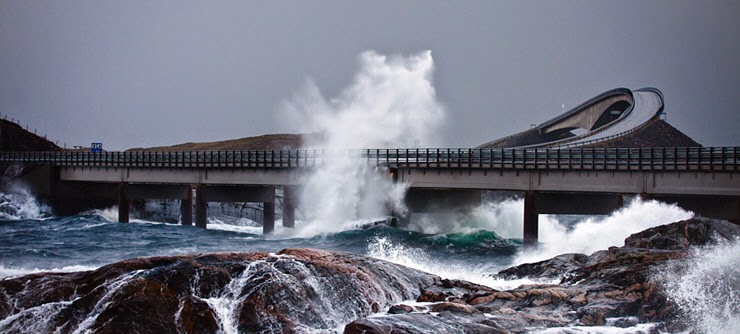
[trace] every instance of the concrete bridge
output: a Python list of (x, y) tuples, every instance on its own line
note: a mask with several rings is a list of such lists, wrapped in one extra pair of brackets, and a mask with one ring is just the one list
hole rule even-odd
[(176, 198), (182, 201), (182, 224), (192, 224), (192, 208), (195, 201), (195, 226), (206, 227), (208, 201), (243, 201), (264, 203), (264, 234), (274, 229), (276, 191), (283, 191), (283, 225), (294, 226), (295, 189), (302, 185), (306, 175), (335, 159), (355, 159), (375, 167), (394, 181), (408, 184), (410, 189), (406, 199), (412, 212), (434, 211), (443, 205), (454, 207), (464, 206), (480, 198), (481, 191), (492, 190), (518, 191), (524, 195), (524, 237), (526, 244), (537, 240), (538, 214), (605, 214), (621, 207), (623, 196), (636, 195), (675, 203), (704, 216), (740, 222), (740, 149), (736, 147), (710, 147), (706, 148), (592, 148), (546, 149), (530, 148), (508, 149), (375, 149), (343, 151), (305, 150), (277, 151), (119, 152), (0, 152), (0, 163), (42, 166), (36, 169), (37, 188), (51, 196), (100, 196), (119, 200), (119, 221), (128, 221), (130, 199)]

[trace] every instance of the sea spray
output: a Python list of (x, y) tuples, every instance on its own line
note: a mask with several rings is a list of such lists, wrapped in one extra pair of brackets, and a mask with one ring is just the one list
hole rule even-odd
[(469, 212), (439, 213), (415, 213), (408, 224), (403, 228), (423, 233), (428, 234), (471, 233), (481, 230), (493, 231), (506, 238), (521, 238), (522, 232), (523, 203), (521, 199), (511, 199), (498, 202), (486, 202), (474, 208)]
[(674, 302), (680, 309), (685, 323), (696, 333), (727, 334), (740, 332), (740, 256), (740, 238), (730, 242), (724, 242), (714, 246), (693, 249), (690, 257), (687, 261), (675, 263), (664, 271), (663, 284), (670, 301)]
[(309, 79), (303, 89), (284, 105), (283, 112), (303, 131), (321, 132), (320, 141), (308, 143), (307, 147), (323, 148), (328, 157), (320, 167), (306, 179), (300, 199), (301, 213), (306, 224), (297, 227), (297, 235), (304, 236), (341, 231), (342, 223), (387, 215), (391, 210), (404, 211), (402, 201), (406, 186), (393, 184), (386, 171), (366, 163), (360, 156), (361, 152), (353, 149), (396, 147), (413, 147), (422, 143), (428, 146), (444, 116), (444, 109), (436, 98), (436, 93), (432, 83), (433, 62), (430, 50), (406, 57), (382, 55), (369, 50), (359, 56), (360, 69), (350, 85), (336, 97), (331, 99), (324, 98), (315, 84)]
[[(439, 275), (448, 278), (462, 279), (497, 288), (512, 288), (520, 284), (539, 283), (552, 283), (526, 280), (507, 281), (490, 276), (509, 266), (540, 261), (565, 253), (583, 253), (590, 254), (596, 251), (623, 244), (625, 238), (631, 234), (652, 227), (689, 218), (693, 214), (676, 206), (654, 201), (643, 201), (636, 198), (624, 208), (606, 216), (589, 216), (571, 226), (559, 220), (558, 216), (544, 215), (540, 217), (540, 245), (534, 249), (522, 249), (508, 262), (482, 265), (477, 261), (466, 262), (446, 256), (440, 258), (427, 246), (413, 246), (382, 236), (371, 239), (368, 244), (368, 255)], [(475, 209), (466, 218), (459, 215), (439, 216), (435, 219), (425, 220), (423, 224), (412, 224), (415, 229), (432, 233), (446, 232), (473, 235), (482, 230), (494, 231), (504, 240), (521, 239), (523, 201), (519, 198), (500, 202), (484, 204)], [(491, 248), (491, 255), (494, 249), (505, 249), (506, 245), (500, 244)]]
[(448, 257), (440, 257), (433, 255), (431, 251), (420, 247), (407, 246), (400, 242), (396, 242), (385, 236), (380, 236), (369, 240), (367, 255), (376, 258), (403, 265), (412, 268), (437, 275), (444, 278), (464, 280), (503, 290), (511, 289), (523, 284), (549, 284), (558, 282), (549, 280), (539, 281), (529, 279), (507, 280), (494, 277), (490, 275), (504, 268), (503, 264), (495, 262), (493, 255), (489, 255), (490, 261), (487, 262), (472, 258), (464, 259), (452, 259)]
[(605, 216), (591, 216), (569, 227), (557, 220), (557, 216), (545, 215), (539, 218), (539, 247), (522, 251), (518, 256), (514, 264), (529, 263), (545, 260), (564, 253), (581, 253), (588, 254), (614, 246), (621, 246), (625, 238), (634, 233), (659, 225), (691, 218), (693, 213), (682, 209), (676, 205), (668, 204), (653, 200), (644, 201), (636, 197), (625, 207)]
[(40, 219), (48, 216), (51, 211), (49, 207), (37, 201), (28, 188), (17, 184), (10, 187), (0, 194), (0, 220)]

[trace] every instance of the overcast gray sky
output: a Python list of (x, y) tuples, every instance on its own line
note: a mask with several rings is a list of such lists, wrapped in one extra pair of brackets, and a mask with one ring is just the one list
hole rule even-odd
[(523, 129), (561, 113), (561, 103), (570, 108), (601, 92), (616, 87), (657, 87), (665, 94), (668, 121), (704, 145), (731, 146), (740, 145), (740, 1), (268, 1), (53, 1), (1, 0), (0, 5), (0, 113), (12, 117), (69, 146), (101, 141), (107, 149), (167, 145), (191, 141), (209, 141), (296, 131), (296, 124), (282, 124), (276, 114), (282, 102), (302, 87), (307, 76), (313, 79), (326, 97), (336, 96), (353, 78), (360, 52), (372, 49), (384, 54), (412, 54), (431, 49), (436, 67), (434, 82), (439, 99), (446, 107), (448, 115), (441, 135), (446, 146), (470, 147)]

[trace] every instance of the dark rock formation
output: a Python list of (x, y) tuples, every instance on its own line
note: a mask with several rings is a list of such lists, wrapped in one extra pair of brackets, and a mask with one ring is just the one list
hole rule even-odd
[(356, 319), (387, 308), (394, 303), (418, 297), (420, 289), (433, 283), (434, 276), (386, 262), (352, 254), (303, 249), (289, 249), (276, 254), (258, 253), (227, 253), (134, 259), (112, 264), (90, 272), (37, 274), (0, 281), (0, 320), (0, 333), (67, 333), (86, 328), (95, 333), (214, 333), (220, 330), (237, 331), (241, 333), (287, 333), (311, 330), (330, 330)]
[(537, 328), (557, 327), (577, 325), (586, 326), (607, 325), (607, 318), (618, 318), (613, 326), (630, 327), (638, 323), (657, 322), (672, 332), (685, 330), (678, 318), (676, 307), (666, 296), (659, 281), (659, 272), (671, 261), (679, 261), (687, 256), (689, 247), (712, 244), (720, 240), (733, 240), (740, 235), (740, 226), (722, 221), (697, 218), (649, 229), (628, 237), (623, 247), (614, 247), (588, 256), (583, 254), (565, 254), (546, 261), (518, 266), (498, 272), (497, 276), (504, 278), (561, 278), (561, 283), (556, 285), (529, 285), (506, 291), (500, 291), (466, 282), (450, 280), (435, 280), (434, 284), (423, 289), (417, 301), (431, 303), (412, 311), (403, 306), (404, 312), (396, 312), (401, 306), (392, 307), (387, 315), (358, 320), (345, 327), (345, 333), (446, 333), (453, 332), (476, 333), (525, 333)]

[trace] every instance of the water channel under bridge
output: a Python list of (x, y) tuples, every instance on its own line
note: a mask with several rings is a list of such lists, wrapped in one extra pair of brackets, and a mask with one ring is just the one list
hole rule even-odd
[(337, 159), (357, 159), (371, 165), (388, 177), (409, 186), (407, 201), (412, 212), (428, 210), (438, 198), (475, 200), (483, 190), (521, 191), (524, 196), (524, 238), (527, 243), (537, 240), (537, 214), (604, 214), (621, 207), (623, 195), (636, 195), (675, 203), (704, 216), (740, 222), (740, 160), (738, 147), (703, 147), (685, 148), (664, 148), (476, 149), (437, 149), (290, 150), (284, 151), (93, 152), (71, 151), (35, 152), (0, 152), (0, 163), (38, 166), (29, 178), (39, 193), (51, 198), (78, 198), (97, 196), (116, 198), (119, 203), (119, 220), (128, 221), (130, 199), (182, 199), (182, 223), (192, 224), (192, 208), (195, 201), (195, 225), (205, 227), (207, 215), (206, 208), (209, 201), (264, 202), (264, 232), (269, 233), (274, 227), (276, 188), (283, 191), (283, 225), (294, 226), (295, 188), (302, 185), (307, 175)]

